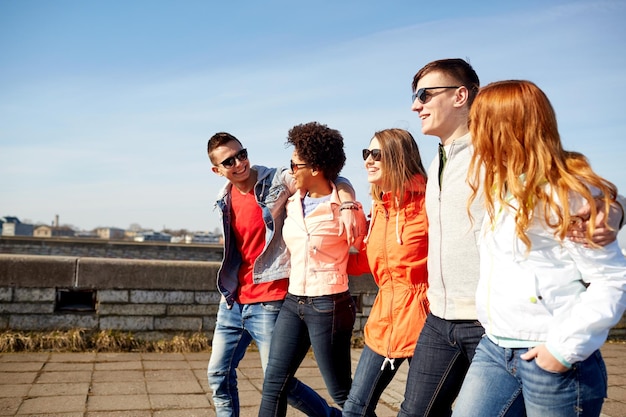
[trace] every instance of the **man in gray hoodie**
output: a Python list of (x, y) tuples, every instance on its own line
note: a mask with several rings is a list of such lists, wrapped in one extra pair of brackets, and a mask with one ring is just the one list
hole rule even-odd
[[(471, 219), (468, 215), (467, 201), (471, 191), (466, 179), (472, 152), (468, 123), (470, 107), (479, 89), (479, 78), (469, 63), (461, 59), (444, 59), (431, 62), (417, 72), (412, 82), (413, 94), (412, 110), (418, 113), (422, 123), (422, 133), (440, 138), (439, 154), (429, 166), (426, 193), (426, 208), (429, 226), (428, 270), (430, 311), (418, 340), (408, 374), (404, 400), (398, 417), (450, 416), (454, 403), (484, 330), (478, 321), (475, 303), (475, 294), (479, 278), (479, 256), (477, 239), (485, 212), (481, 189), (470, 207)], [(609, 224), (617, 227), (610, 229), (601, 224), (604, 216), (598, 216), (594, 242), (604, 246), (615, 239), (623, 210), (619, 207), (610, 213)], [(583, 231), (579, 230), (569, 236), (580, 242)]]
[(467, 214), (467, 202), (471, 191), (465, 180), (467, 175), (471, 153), (468, 119), (470, 106), (479, 89), (479, 79), (472, 67), (463, 59), (446, 59), (429, 63), (415, 75), (412, 86), (414, 92), (412, 110), (417, 112), (422, 122), (422, 134), (440, 137), (439, 156), (434, 159), (429, 167), (426, 194), (426, 208), (429, 225), (428, 271), (429, 277), (428, 297), (431, 309), (421, 333), (410, 366), (405, 395), (399, 416), (446, 416), (451, 414), (451, 406), (459, 390), (475, 349), (484, 331), (477, 319), (475, 304), (475, 292), (479, 276), (479, 253), (476, 239), (484, 213), (481, 197), (475, 198), (471, 210), (473, 222)]

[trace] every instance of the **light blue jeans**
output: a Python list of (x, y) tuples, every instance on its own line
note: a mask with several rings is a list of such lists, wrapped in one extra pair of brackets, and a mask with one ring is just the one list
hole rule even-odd
[(605, 364), (599, 351), (595, 352), (584, 361), (574, 364), (571, 369), (563, 373), (548, 372), (537, 366), (534, 360), (528, 361), (521, 359), (520, 355), (528, 351), (528, 348), (512, 349), (499, 347), (487, 337), (483, 337), (477, 348), (454, 408), (452, 417), (511, 417), (515, 416), (542, 417), (596, 417), (600, 415), (603, 402), (607, 392), (607, 376)]
[[(240, 412), (240, 405), (237, 384), (237, 378), (236, 369), (253, 339), (259, 350), (262, 368), (265, 373), (269, 355), (269, 350), (276, 319), (284, 301), (275, 301), (266, 303), (244, 304), (235, 303), (232, 308), (228, 310), (226, 302), (220, 302), (212, 344), (212, 350), (207, 370), (208, 384), (213, 393), (212, 397), (217, 417), (238, 417)], [(308, 416), (318, 416), (318, 408), (328, 407), (327, 403), (319, 404), (320, 398), (311, 388), (292, 378), (288, 387), (288, 403)]]

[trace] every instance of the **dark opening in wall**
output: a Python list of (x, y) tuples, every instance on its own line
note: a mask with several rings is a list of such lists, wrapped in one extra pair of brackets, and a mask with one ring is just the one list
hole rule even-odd
[(91, 312), (95, 311), (96, 298), (96, 294), (94, 290), (57, 289), (56, 295), (55, 312)]

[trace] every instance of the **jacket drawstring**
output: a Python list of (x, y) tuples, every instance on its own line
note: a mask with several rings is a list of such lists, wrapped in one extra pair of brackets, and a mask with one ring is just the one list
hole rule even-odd
[(391, 371), (395, 370), (395, 360), (396, 359), (392, 358), (385, 357), (381, 366), (380, 370), (383, 371), (384, 371), (386, 364), (389, 363)]
[[(395, 227), (396, 239), (398, 244), (402, 245), (403, 243), (402, 241), (400, 229), (399, 214), (398, 210), (396, 210)], [(373, 221), (375, 216), (371, 215), (371, 219), (369, 225), (368, 231), (363, 241), (363, 243), (367, 243), (373, 227)], [(375, 201), (372, 201), (372, 213), (375, 206)], [(396, 197), (396, 207), (398, 207), (398, 201)]]
[(402, 246), (402, 242), (401, 235), (399, 229), (399, 203), (397, 197), (395, 199), (396, 209), (396, 213), (395, 228), (397, 243)]

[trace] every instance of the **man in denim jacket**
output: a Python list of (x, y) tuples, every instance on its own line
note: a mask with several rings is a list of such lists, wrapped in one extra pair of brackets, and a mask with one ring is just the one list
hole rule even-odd
[[(237, 138), (227, 133), (221, 132), (216, 134), (208, 141), (208, 153), (213, 166), (211, 170), (229, 181), (220, 192), (216, 205), (220, 210), (224, 235), (224, 252), (222, 265), (218, 273), (217, 286), (223, 297), (219, 307), (207, 374), (217, 417), (239, 416), (239, 402), (236, 369), (253, 339), (260, 353), (262, 367), (265, 372), (274, 324), (287, 291), (290, 266), (289, 255), (282, 237), (286, 200), (296, 191), (293, 179), (288, 170), (250, 165), (246, 150)], [(327, 404), (316, 403), (324, 400), (309, 387), (292, 378), (289, 389), (289, 403), (308, 416), (320, 416), (320, 410), (330, 410)], [(342, 210), (343, 232), (355, 237), (356, 221), (351, 210)], [(338, 184), (342, 201), (354, 201), (354, 193), (350, 183), (344, 179), (339, 179)]]

